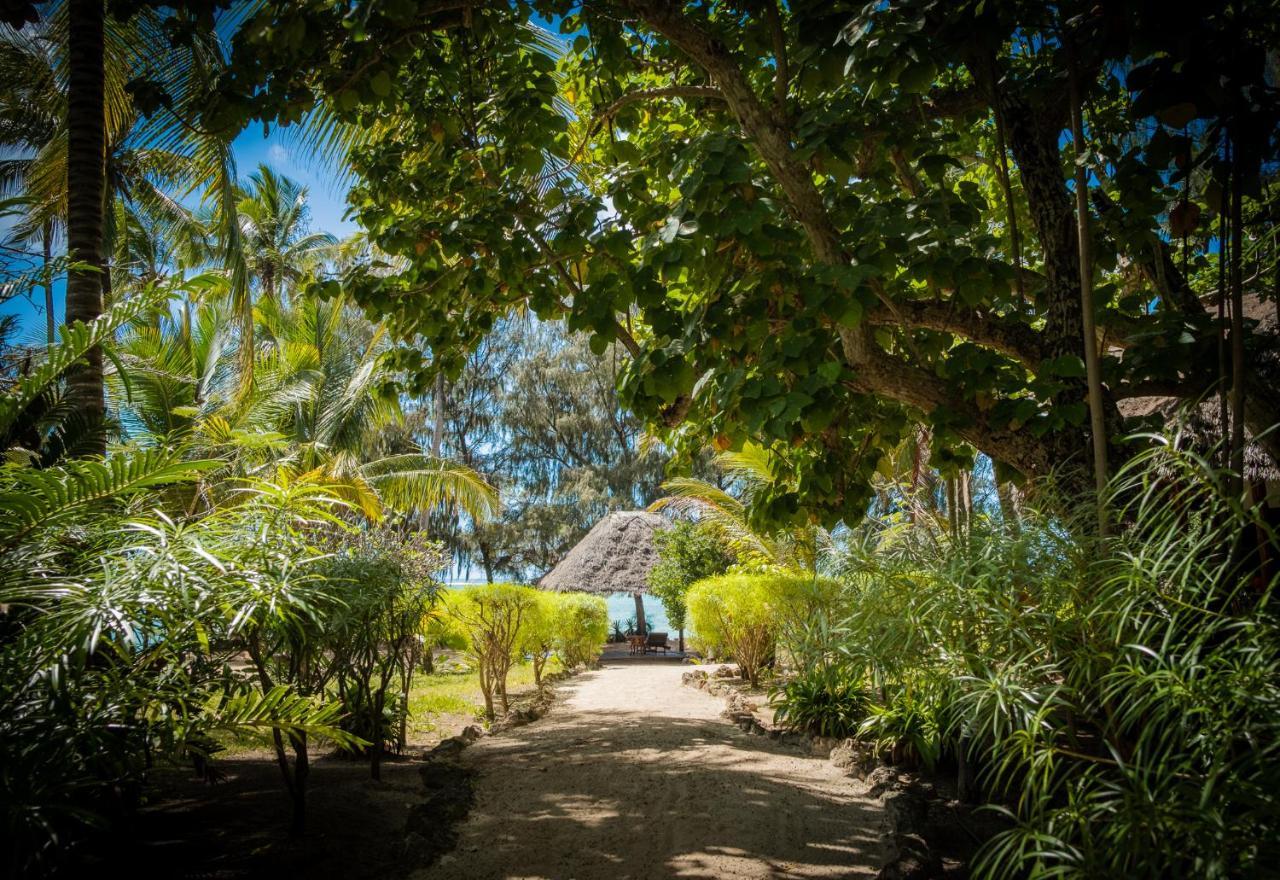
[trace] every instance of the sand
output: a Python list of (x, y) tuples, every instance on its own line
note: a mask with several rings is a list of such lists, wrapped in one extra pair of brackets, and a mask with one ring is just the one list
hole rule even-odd
[(431, 867), (411, 873), (413, 880), (548, 878), (574, 880), (678, 877), (691, 878), (820, 878), (872, 876), (882, 863), (882, 814), (878, 803), (825, 759), (805, 756), (762, 737), (746, 734), (720, 717), (723, 700), (681, 685), (680, 674), (693, 668), (670, 660), (611, 658), (601, 668), (565, 682), (558, 704), (542, 720), (478, 742), (464, 752), (463, 761), (475, 771), (476, 804), (467, 820), (458, 827), (459, 846)]

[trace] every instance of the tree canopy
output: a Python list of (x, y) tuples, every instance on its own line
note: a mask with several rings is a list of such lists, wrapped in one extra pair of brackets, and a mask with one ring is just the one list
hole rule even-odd
[[(679, 449), (734, 448), (751, 439), (770, 445), (779, 473), (761, 515), (783, 521), (800, 512), (829, 521), (864, 510), (869, 477), (917, 419), (933, 426), (935, 462), (986, 452), (1009, 475), (1038, 478), (1058, 469), (1066, 483), (1083, 487), (1088, 433), (1073, 165), (1085, 169), (1110, 456), (1124, 456), (1118, 399), (1155, 393), (1194, 398), (1230, 383), (1218, 369), (1219, 322), (1207, 308), (1219, 253), (1211, 219), (1228, 215), (1222, 192), (1243, 192), (1254, 236), (1271, 222), (1261, 181), (1274, 171), (1277, 94), (1265, 75), (1277, 19), (1266, 3), (1211, 9), (1192, 25), (1152, 2), (1107, 7), (924, 0), (891, 4), (623, 3), (266, 4), (235, 38), (235, 65), (209, 115), (295, 120), (320, 105), (347, 124), (378, 133), (352, 148), (352, 212), (397, 267), (355, 267), (340, 282), (405, 344), (401, 367), (458, 371), (463, 357), (505, 314), (528, 308), (587, 334), (597, 352), (616, 340), (633, 356), (622, 380), (623, 400)], [(1243, 406), (1255, 434), (1277, 419), (1276, 393), (1266, 379), (1260, 341), (1249, 339)], [(1083, 110), (1085, 149), (1075, 150), (1067, 131), (1073, 98)], [(537, 21), (556, 22), (564, 43), (537, 34)]]

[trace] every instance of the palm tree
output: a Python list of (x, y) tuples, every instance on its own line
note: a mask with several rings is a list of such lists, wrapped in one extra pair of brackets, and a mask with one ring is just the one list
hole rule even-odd
[[(70, 0), (68, 35), (67, 162), (67, 242), (70, 255), (79, 265), (68, 272), (65, 318), (68, 324), (76, 322), (90, 323), (103, 313), (102, 244), (106, 172), (105, 165), (106, 134), (105, 127), (104, 0)], [(105, 414), (102, 350), (96, 347), (66, 375), (70, 398), (89, 423), (103, 423)], [(91, 451), (105, 454), (105, 433)]]
[[(47, 255), (60, 226), (66, 229), (66, 243), (76, 265), (68, 274), (66, 321), (93, 319), (112, 298), (111, 262), (140, 228), (151, 226), (173, 239), (189, 240), (199, 232), (180, 199), (202, 190), (218, 205), (214, 218), (226, 247), (223, 264), (244, 289), (235, 202), (239, 197), (229, 139), (234, 132), (207, 132), (192, 124), (215, 77), (225, 68), (226, 56), (218, 31), (232, 29), (255, 4), (243, 4), (221, 16), (213, 30), (199, 23), (189, 44), (172, 45), (164, 15), (144, 7), (124, 21), (105, 14), (102, 2), (67, 0), (44, 7), (45, 18), (18, 31), (0, 26), (0, 145), (17, 154), (0, 165), (0, 194), (21, 194), (26, 214), (14, 227), (14, 237), (27, 242), (44, 241)], [(103, 420), (101, 352), (96, 352), (68, 376), (69, 390), (82, 414)], [(140, 75), (154, 82), (168, 98), (168, 109), (142, 117), (126, 85)], [(51, 313), (51, 291), (46, 292), (46, 308)]]
[[(23, 192), (36, 154), (52, 140), (65, 113), (65, 99), (55, 72), (55, 48), (44, 27), (36, 23), (20, 31), (4, 27), (0, 31), (0, 142), (16, 155), (0, 161), (0, 196), (8, 197), (8, 211), (19, 215), (19, 225), (8, 237), (16, 245), (38, 245), (42, 253), (42, 268), (48, 273), (56, 230), (55, 218), (32, 208), (31, 200)], [(46, 276), (43, 283), (47, 342), (51, 346), (56, 338), (52, 280)], [(41, 218), (30, 224), (33, 215)]]
[(812, 525), (774, 532), (763, 531), (751, 525), (751, 508), (754, 499), (774, 481), (771, 452), (763, 447), (748, 442), (739, 452), (720, 451), (711, 462), (724, 476), (729, 488), (724, 488), (708, 481), (691, 477), (674, 478), (663, 483), (661, 488), (669, 494), (653, 502), (648, 509), (652, 511), (667, 510), (695, 518), (719, 531), (741, 562), (810, 569), (815, 567), (819, 546), (829, 540), (824, 530)]
[(295, 473), (311, 473), (336, 485), (345, 498), (372, 520), (381, 518), (387, 508), (419, 516), (448, 503), (480, 520), (498, 512), (497, 492), (478, 473), (460, 464), (424, 453), (415, 443), (385, 450), (381, 435), (401, 422), (403, 417), (397, 396), (382, 389), (387, 376), (381, 362), (385, 331), (354, 314), (340, 297), (324, 302), (311, 298), (260, 301), (257, 311), (261, 342), (255, 370), (255, 394), (241, 411), (249, 420), (259, 420), (264, 412), (276, 415), (275, 430), (285, 438), (288, 452), (280, 464)]
[(270, 301), (284, 294), (331, 252), (338, 242), (335, 237), (327, 233), (309, 231), (308, 188), (262, 164), (251, 176), (236, 205), (243, 247), (251, 279), (257, 283), (261, 296)]
[(396, 430), (403, 418), (397, 397), (379, 390), (387, 378), (380, 356), (385, 347), (383, 328), (369, 324), (338, 299), (325, 302), (298, 296), (291, 302), (263, 299), (258, 306), (254, 376), (246, 393), (239, 371), (245, 359), (232, 351), (237, 339), (226, 301), (227, 276), (210, 272), (183, 283), (186, 300), (178, 316), (166, 308), (153, 310), (135, 322), (115, 349), (128, 378), (113, 375), (110, 387), (123, 427), (135, 441), (157, 445), (181, 445), (196, 456), (224, 461), (223, 469), (197, 482), (189, 504), (220, 505), (216, 487), (235, 477), (268, 477), (328, 485), (368, 519), (381, 519), (389, 509), (418, 516), (448, 505), (481, 520), (498, 511), (497, 493), (479, 474), (463, 465), (427, 454)]

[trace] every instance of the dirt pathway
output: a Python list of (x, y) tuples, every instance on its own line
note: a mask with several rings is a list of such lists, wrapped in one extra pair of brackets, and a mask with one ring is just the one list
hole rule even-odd
[(459, 847), (431, 868), (413, 873), (414, 880), (521, 878), (573, 880), (680, 877), (693, 878), (824, 878), (872, 875), (881, 863), (879, 806), (824, 759), (811, 758), (744, 733), (719, 717), (723, 701), (679, 683), (688, 666), (673, 662), (622, 659), (569, 681), (554, 709), (543, 720), (476, 743), (464, 753), (464, 760), (476, 770), (476, 805), (459, 830)]

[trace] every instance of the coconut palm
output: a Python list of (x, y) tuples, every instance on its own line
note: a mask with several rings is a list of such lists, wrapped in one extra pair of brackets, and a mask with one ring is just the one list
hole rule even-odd
[(269, 300), (285, 294), (323, 259), (327, 257), (338, 241), (328, 233), (309, 231), (308, 188), (262, 164), (250, 177), (236, 206), (244, 251), (251, 278), (258, 286), (260, 295)]
[(666, 510), (700, 520), (721, 532), (739, 560), (743, 562), (810, 569), (814, 567), (819, 545), (826, 541), (826, 532), (818, 527), (807, 526), (771, 533), (752, 527), (750, 514), (753, 500), (773, 481), (772, 454), (764, 447), (749, 442), (739, 451), (720, 451), (711, 462), (724, 476), (729, 489), (694, 477), (677, 477), (663, 483), (662, 487), (668, 494), (649, 505), (652, 512)]
[[(0, 166), (0, 192), (21, 195), (26, 208), (13, 229), (13, 236), (28, 245), (40, 241), (51, 256), (51, 242), (63, 228), (69, 254), (74, 258), (68, 273), (66, 321), (93, 320), (112, 297), (111, 262), (130, 233), (129, 216), (165, 230), (178, 240), (189, 238), (193, 224), (180, 199), (193, 192), (206, 191), (219, 207), (215, 215), (231, 256), (239, 253), (235, 211), (236, 179), (227, 133), (209, 132), (190, 124), (226, 58), (217, 29), (228, 31), (254, 4), (245, 4), (221, 16), (215, 28), (199, 27), (188, 45), (175, 45), (169, 40), (166, 17), (147, 7), (122, 20), (105, 14), (102, 0), (67, 0), (43, 6), (43, 19), (18, 31), (0, 26), (0, 138), (0, 144), (15, 156)], [(103, 385), (100, 351), (67, 375), (68, 392), (82, 414), (102, 418)], [(143, 117), (127, 85), (142, 78), (166, 96), (166, 110)], [(46, 308), (52, 314), (51, 292), (46, 287)]]
[(314, 472), (339, 485), (347, 500), (371, 518), (379, 519), (387, 508), (407, 513), (424, 513), (448, 503), (479, 519), (497, 512), (497, 492), (471, 468), (423, 453), (415, 444), (401, 442), (390, 449), (380, 436), (403, 419), (398, 398), (384, 387), (388, 378), (380, 360), (384, 344), (384, 329), (355, 316), (340, 297), (326, 302), (304, 297), (291, 303), (263, 300), (258, 306), (260, 346), (255, 373), (255, 395), (242, 412), (256, 418), (265, 412), (277, 415), (276, 429), (285, 439), (289, 451), (282, 465), (299, 473)]

